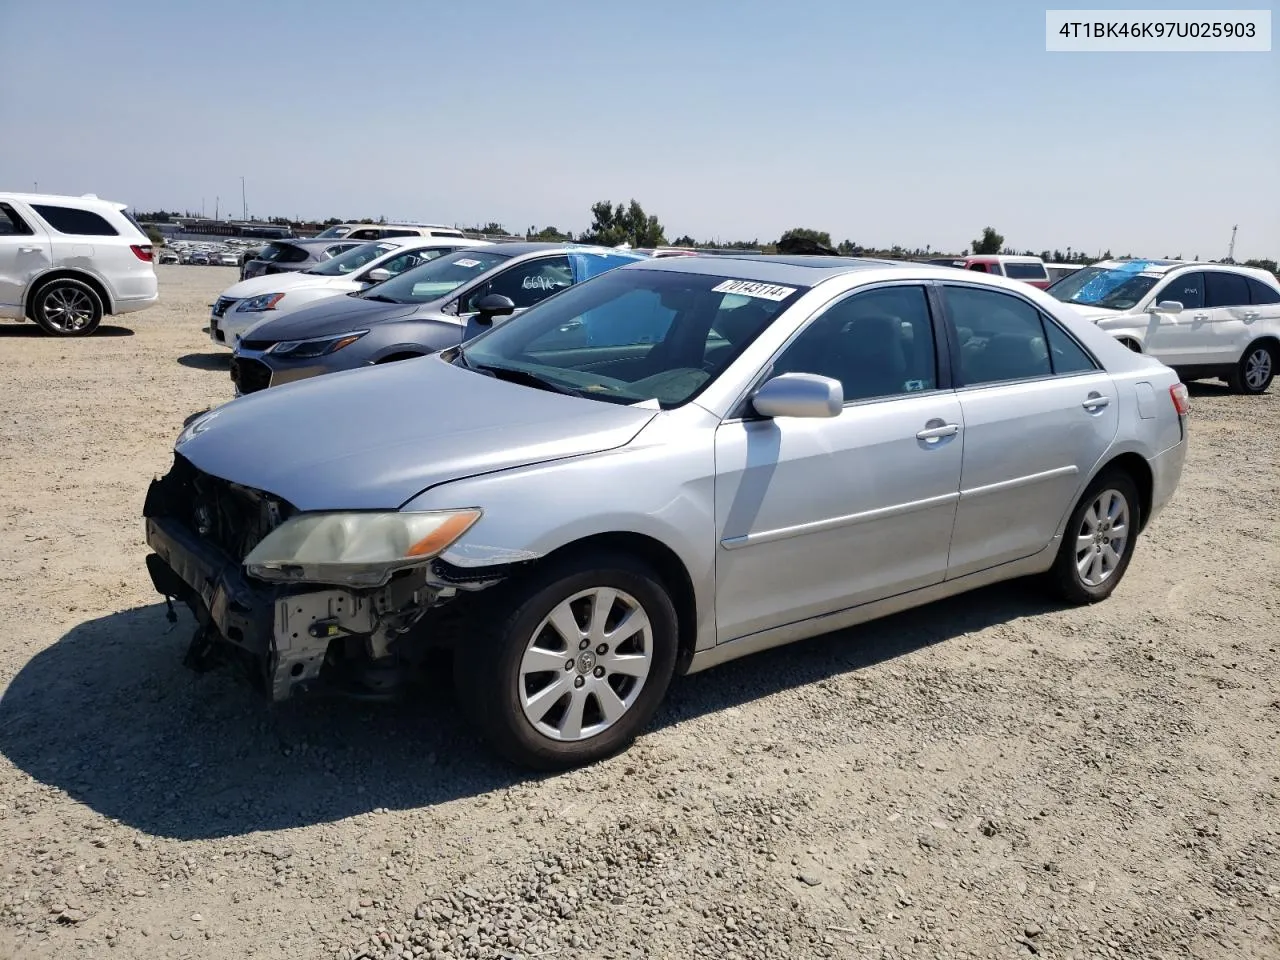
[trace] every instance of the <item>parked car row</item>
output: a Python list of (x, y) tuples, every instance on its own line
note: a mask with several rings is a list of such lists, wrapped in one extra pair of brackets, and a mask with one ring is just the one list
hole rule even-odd
[[(1038, 577), (1071, 604), (1104, 600), (1123, 578), (1142, 532), (1175, 491), (1186, 453), (1187, 390), (1170, 368), (1125, 346), (1062, 300), (1008, 277), (921, 264), (818, 256), (667, 256), (557, 244), (476, 245), (444, 254), (375, 283), (370, 268), (410, 249), (379, 240), (336, 271), (354, 285), (246, 329), (233, 357), (242, 396), (191, 420), (176, 441), (172, 468), (146, 494), (147, 562), (155, 590), (198, 614), (186, 663), (202, 670), (233, 662), (272, 701), (321, 690), (371, 698), (402, 694), (436, 649), (450, 649), (460, 705), (498, 751), (522, 765), (553, 769), (589, 762), (624, 748), (650, 721), (674, 676), (1013, 577)], [(378, 364), (406, 344), (427, 356)], [(329, 280), (299, 278), (297, 291), (321, 289)]]

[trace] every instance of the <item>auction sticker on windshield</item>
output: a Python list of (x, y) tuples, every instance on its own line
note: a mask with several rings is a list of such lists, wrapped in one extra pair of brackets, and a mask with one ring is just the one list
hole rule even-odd
[(455, 265), (466, 268), (473, 267), (479, 265), (480, 261), (473, 259), (460, 259), (455, 261)]
[(795, 288), (759, 282), (740, 280), (727, 280), (712, 288), (712, 292), (717, 292), (733, 294), (774, 301), (782, 301), (795, 292)]

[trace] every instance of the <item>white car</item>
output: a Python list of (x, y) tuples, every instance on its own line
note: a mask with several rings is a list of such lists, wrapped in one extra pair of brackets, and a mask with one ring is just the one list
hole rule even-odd
[(255, 277), (233, 284), (213, 303), (209, 331), (211, 340), (218, 345), (234, 349), (237, 339), (262, 320), (280, 317), (322, 299), (362, 290), (435, 258), (465, 247), (489, 245), (488, 241), (459, 238), (436, 238), (408, 236), (375, 241), (355, 247), (308, 270)]
[(1229, 264), (1160, 260), (1113, 260), (1100, 262), (1065, 277), (1049, 288), (1049, 293), (1077, 310), (1132, 350), (1150, 355), (1176, 370), (1184, 381), (1213, 378), (1224, 379), (1236, 393), (1259, 394), (1268, 390), (1280, 361), (1280, 281), (1268, 271)]
[(79, 197), (0, 192), (0, 317), (15, 319), (31, 318), (52, 336), (85, 336), (96, 330), (104, 317), (144, 310), (158, 300), (158, 288), (151, 241), (124, 204), (100, 199), (91, 195)]

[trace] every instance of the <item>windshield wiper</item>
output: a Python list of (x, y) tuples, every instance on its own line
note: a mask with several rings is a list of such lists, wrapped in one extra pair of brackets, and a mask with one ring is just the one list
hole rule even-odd
[(380, 294), (374, 294), (370, 295), (365, 295), (361, 298), (372, 301), (397, 304), (402, 302), (393, 298)]
[(571, 396), (580, 397), (584, 396), (583, 392), (532, 372), (497, 365), (479, 364), (465, 359), (465, 354), (459, 353), (464, 359), (464, 364), (470, 369), (492, 375), (496, 378), (519, 383)]

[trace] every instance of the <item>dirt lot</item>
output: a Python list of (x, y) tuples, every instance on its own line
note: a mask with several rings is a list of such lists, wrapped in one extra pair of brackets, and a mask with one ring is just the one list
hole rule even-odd
[(0, 683), (0, 956), (43, 957), (883, 957), (1280, 957), (1280, 386), (1259, 400), (1195, 386), (1191, 459), (1175, 502), (1148, 532), (1118, 594), (1095, 609), (1055, 609), (1022, 584), (1009, 585), (736, 663), (677, 683), (654, 728), (629, 753), (585, 771), (532, 780), (491, 759), (458, 719), (443, 681), (417, 704), (392, 707), (304, 701), (271, 712), (224, 676), (195, 677), (179, 665), (192, 621), (169, 625), (144, 572), (141, 509), (147, 481), (169, 467), (172, 441), (186, 416), (231, 396), (225, 361), (202, 333), (208, 304), (236, 275), (226, 268), (162, 267), (162, 304), (84, 341), (56, 342), (30, 326), (0, 325)]

